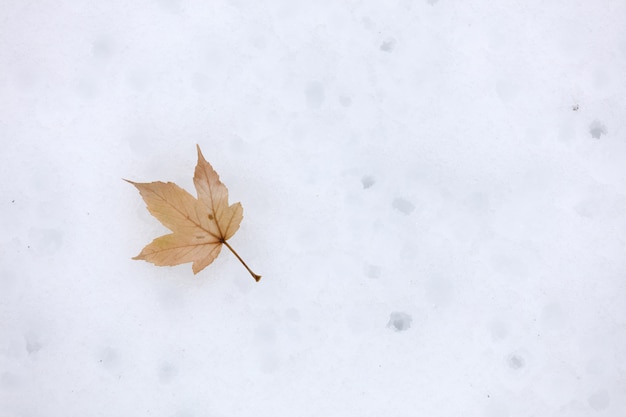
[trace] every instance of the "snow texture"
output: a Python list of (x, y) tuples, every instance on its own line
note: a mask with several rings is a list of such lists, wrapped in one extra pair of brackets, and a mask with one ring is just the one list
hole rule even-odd
[[(573, 1), (402, 0), (390, 1), (253, 2), (240, 0), (36, 1), (6, 0), (0, 8), (0, 210), (0, 417), (132, 416), (173, 417), (230, 416), (485, 416), (626, 416), (626, 91), (626, 4), (623, 0)], [(166, 230), (148, 213), (136, 189), (123, 181), (173, 181), (191, 191), (196, 142), (244, 209), (243, 225), (230, 243), (263, 279), (257, 284), (228, 250), (197, 277), (188, 265), (162, 268), (129, 259)]]

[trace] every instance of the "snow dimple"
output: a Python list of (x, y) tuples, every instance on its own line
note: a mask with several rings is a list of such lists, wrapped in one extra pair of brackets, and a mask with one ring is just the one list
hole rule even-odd
[(364, 189), (367, 189), (371, 187), (375, 184), (375, 178), (369, 175), (366, 175), (362, 177), (361, 181)]
[(263, 323), (255, 331), (255, 339), (259, 353), (257, 361), (259, 370), (264, 373), (273, 373), (279, 370), (281, 365), (280, 357), (277, 352), (277, 348), (278, 336), (276, 327), (270, 323)]
[(600, 139), (603, 134), (607, 134), (608, 132), (606, 126), (596, 119), (595, 122), (594, 120), (590, 126), (589, 131), (589, 132), (594, 139)]
[(267, 324), (258, 328), (255, 332), (255, 337), (257, 341), (266, 344), (273, 344), (276, 340), (277, 337), (275, 328), (271, 325)]
[(587, 400), (590, 407), (596, 411), (600, 411), (605, 409), (609, 406), (610, 402), (610, 397), (608, 392), (606, 389), (602, 389), (595, 392), (589, 396)]
[(376, 279), (380, 278), (382, 270), (380, 266), (374, 265), (367, 265), (366, 268), (366, 274), (368, 278), (372, 279)]
[(291, 321), (295, 322), (299, 322), (301, 318), (299, 310), (295, 308), (288, 308), (285, 312), (285, 317)]
[(397, 210), (406, 215), (407, 215), (411, 214), (414, 210), (415, 208), (414, 204), (410, 202), (410, 201), (403, 198), (395, 198), (392, 203), (392, 207)]
[(14, 270), (0, 270), (0, 292), (4, 297), (8, 297), (11, 293), (11, 291), (15, 288), (18, 281), (17, 274)]
[(206, 93), (210, 87), (210, 81), (209, 77), (205, 74), (201, 73), (194, 73), (192, 79), (191, 83), (193, 88), (197, 93), (202, 94)]
[(196, 415), (197, 414), (193, 414), (191, 411), (185, 410), (181, 410), (172, 416), (175, 417), (195, 417)]
[(408, 330), (411, 326), (412, 318), (409, 314), (402, 312), (392, 312), (387, 326), (397, 332)]
[(380, 46), (380, 50), (384, 52), (391, 53), (394, 49), (396, 45), (396, 40), (393, 38), (387, 38)]
[(29, 238), (31, 246), (40, 254), (49, 255), (56, 253), (61, 248), (63, 239), (63, 232), (55, 229), (37, 228), (31, 228), (29, 232)]
[(162, 8), (164, 10), (168, 12), (173, 14), (177, 14), (181, 12), (182, 10), (182, 1), (180, 0), (158, 0), (157, 2)]
[(509, 367), (510, 368), (514, 370), (520, 370), (525, 367), (526, 363), (524, 357), (519, 354), (512, 354), (507, 357), (507, 363)]
[(453, 294), (453, 285), (446, 276), (433, 276), (425, 281), (424, 291), (430, 303), (438, 308), (443, 308), (447, 306), (452, 298)]
[(98, 361), (102, 367), (108, 370), (112, 370), (118, 366), (120, 362), (119, 356), (116, 350), (111, 347), (107, 347), (102, 350), (98, 356)]
[(42, 349), (42, 345), (37, 338), (32, 336), (30, 336), (26, 337), (26, 351), (31, 355), (35, 354)]
[(308, 107), (312, 109), (319, 109), (325, 101), (325, 94), (324, 85), (317, 81), (315, 81), (308, 84), (306, 90), (306, 99)]
[(562, 328), (566, 323), (566, 315), (560, 305), (556, 303), (550, 303), (543, 307), (541, 314), (541, 322), (542, 326), (546, 329), (555, 330)]
[(519, 86), (512, 79), (508, 78), (507, 79), (499, 80), (496, 84), (496, 91), (500, 99), (504, 102), (509, 102), (516, 98), (520, 91)]
[(9, 372), (4, 372), (0, 374), (0, 388), (5, 390), (9, 390), (17, 388), (20, 384), (20, 380), (19, 376), (13, 373)]
[(259, 367), (262, 372), (267, 373), (274, 373), (280, 369), (280, 360), (278, 355), (274, 352), (270, 352), (263, 355), (259, 358)]
[(496, 341), (501, 341), (507, 338), (508, 336), (509, 331), (507, 326), (504, 322), (497, 321), (492, 324), (490, 329), (492, 340), (498, 342)]
[(91, 52), (94, 59), (101, 62), (106, 62), (110, 60), (113, 54), (114, 49), (111, 40), (106, 37), (102, 37), (92, 42), (91, 48)]
[(163, 384), (167, 384), (171, 382), (176, 376), (178, 372), (177, 368), (169, 362), (164, 362), (159, 366), (158, 371), (158, 375), (159, 381)]

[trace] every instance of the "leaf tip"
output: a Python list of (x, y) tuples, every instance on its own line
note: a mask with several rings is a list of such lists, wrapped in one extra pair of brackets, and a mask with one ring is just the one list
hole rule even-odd
[(206, 162), (206, 161), (204, 157), (198, 144), (196, 145), (197, 149), (198, 157), (198, 161), (202, 161)]

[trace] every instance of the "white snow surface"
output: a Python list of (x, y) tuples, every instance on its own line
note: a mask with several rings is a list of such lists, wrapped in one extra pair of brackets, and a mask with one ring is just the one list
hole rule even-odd
[[(210, 416), (564, 416), (625, 416), (626, 407), (626, 3), (622, 0), (575, 1), (457, 0), (338, 1), (146, 0), (138, 1), (4, 0), (0, 6), (0, 396), (0, 417), (135, 416), (191, 417)], [(165, 268), (132, 259), (148, 242), (168, 231), (150, 215), (136, 189), (124, 181), (173, 181), (192, 192), (197, 143), (229, 189), (231, 202), (243, 202), (244, 222), (230, 242), (262, 280), (257, 284), (228, 250), (196, 277), (188, 264)]]

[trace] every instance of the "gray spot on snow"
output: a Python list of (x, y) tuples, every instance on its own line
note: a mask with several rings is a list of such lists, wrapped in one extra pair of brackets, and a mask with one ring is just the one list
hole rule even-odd
[(390, 53), (394, 50), (396, 44), (396, 40), (393, 38), (388, 38), (381, 44), (380, 49), (382, 51)]
[(0, 376), (0, 387), (6, 389), (12, 389), (17, 388), (20, 384), (20, 378), (16, 375), (10, 372), (3, 372)]
[(162, 363), (158, 370), (158, 378), (161, 383), (166, 384), (170, 382), (174, 379), (178, 372), (176, 367), (169, 363), (165, 362), (166, 363)]
[(299, 322), (301, 317), (299, 311), (295, 308), (288, 308), (285, 312), (285, 317), (290, 320), (295, 322)]
[(277, 335), (274, 326), (267, 324), (265, 324), (256, 329), (255, 334), (257, 340), (262, 343), (266, 344), (275, 343)]
[(9, 291), (14, 288), (17, 281), (17, 275), (14, 271), (6, 270), (0, 270), (0, 293), (4, 294), (5, 296), (9, 296)]
[(528, 276), (528, 268), (524, 259), (520, 259), (511, 253), (496, 253), (492, 255), (491, 264), (494, 270), (501, 275), (504, 276), (523, 278)]
[(429, 300), (434, 306), (441, 307), (445, 307), (449, 302), (452, 297), (453, 287), (449, 280), (447, 278), (439, 276), (435, 276), (428, 280), (425, 287), (425, 291), (427, 295)]
[(487, 407), (485, 408), (485, 412), (484, 417), (509, 417), (512, 415), (509, 410), (506, 404), (500, 401), (496, 400), (489, 395), (487, 397), (492, 399), (487, 403)]
[(341, 105), (345, 107), (349, 107), (351, 105), (352, 101), (352, 100), (350, 97), (346, 96), (340, 96), (339, 99)]
[(106, 38), (101, 38), (96, 40), (92, 43), (91, 52), (94, 58), (95, 59), (102, 62), (109, 61), (113, 54), (113, 46), (110, 40)]
[(387, 326), (388, 327), (396, 331), (404, 331), (409, 329), (412, 321), (412, 317), (404, 312), (392, 312)]
[(587, 400), (590, 407), (596, 411), (600, 411), (605, 409), (609, 406), (610, 402), (610, 397), (608, 392), (605, 388), (601, 390), (597, 391), (590, 395)]
[(186, 410), (182, 410), (180, 411), (173, 415), (173, 417), (192, 417), (196, 416), (190, 411)]
[(324, 85), (317, 81), (309, 83), (306, 89), (306, 97), (307, 103), (310, 108), (317, 109), (321, 107), (325, 100), (325, 96)]
[(204, 93), (208, 91), (210, 83), (209, 77), (203, 73), (194, 73), (192, 77), (191, 83), (194, 90), (199, 93)]
[(477, 192), (469, 194), (464, 200), (464, 203), (471, 212), (476, 215), (484, 215), (488, 213), (490, 208), (489, 196), (484, 193)]
[(541, 314), (541, 318), (542, 324), (545, 328), (552, 329), (557, 329), (563, 327), (566, 321), (566, 316), (559, 304), (555, 303), (551, 303), (543, 307)]
[(26, 340), (26, 349), (28, 353), (32, 355), (33, 354), (37, 353), (42, 347), (42, 345), (36, 338), (32, 337), (27, 337)]
[(181, 0), (158, 0), (157, 2), (162, 8), (168, 12), (175, 14), (176, 14), (182, 11), (181, 4)]
[(117, 351), (111, 347), (107, 347), (101, 351), (99, 356), (98, 361), (104, 368), (110, 370), (116, 367), (119, 363), (119, 357)]
[(496, 91), (498, 95), (504, 102), (508, 102), (515, 98), (519, 92), (519, 87), (515, 84), (513, 80), (509, 79), (501, 80), (496, 83)]
[(368, 189), (369, 188), (375, 184), (375, 179), (371, 176), (367, 175), (362, 177), (361, 181), (364, 189)]
[(86, 99), (92, 99), (98, 96), (99, 92), (98, 84), (97, 84), (96, 80), (90, 77), (86, 77), (79, 80), (76, 85), (76, 91), (79, 97)]
[(372, 20), (370, 17), (366, 16), (361, 19), (362, 23), (365, 28), (365, 29), (370, 30), (370, 31), (375, 29), (376, 27), (376, 23), (372, 21)]
[(491, 332), (492, 340), (497, 341), (503, 340), (507, 338), (508, 334), (508, 329), (505, 323), (501, 322), (497, 321), (499, 322), (494, 322), (491, 326)]
[(151, 75), (148, 71), (142, 70), (136, 70), (128, 74), (127, 79), (129, 86), (134, 90), (140, 92), (146, 91), (149, 86), (150, 86), (151, 82)]
[(439, 1), (437, 0), (427, 0), (428, 3), (433, 6)]
[(589, 131), (593, 139), (599, 139), (603, 134), (607, 134), (607, 130), (606, 126), (601, 123), (600, 121), (596, 120), (590, 125)]
[(31, 228), (29, 231), (29, 237), (31, 244), (39, 253), (48, 255), (53, 254), (62, 246), (63, 234), (61, 231), (54, 229), (49, 229)]
[(273, 373), (278, 370), (280, 366), (280, 362), (279, 358), (275, 353), (271, 352), (264, 355), (260, 358), (260, 369), (265, 373)]
[(367, 265), (366, 268), (366, 274), (368, 278), (372, 279), (376, 279), (380, 278), (381, 274), (381, 267), (376, 265)]
[(406, 215), (410, 215), (409, 214), (414, 211), (415, 207), (411, 202), (403, 198), (395, 198), (392, 203), (393, 208), (401, 212)]
[(518, 354), (512, 354), (507, 357), (507, 363), (510, 368), (514, 370), (519, 370), (525, 367), (525, 361), (524, 357)]

